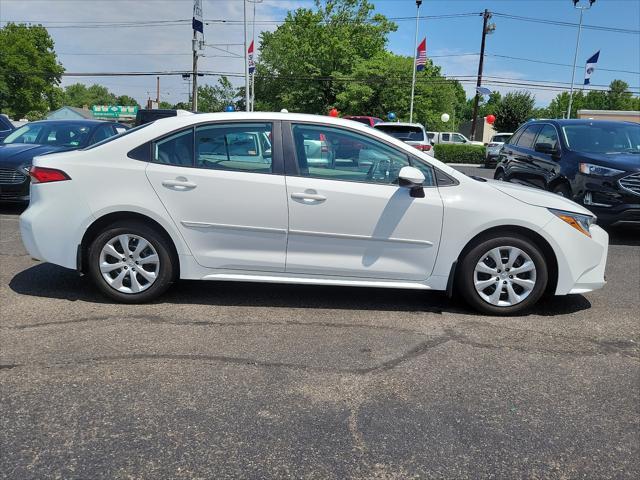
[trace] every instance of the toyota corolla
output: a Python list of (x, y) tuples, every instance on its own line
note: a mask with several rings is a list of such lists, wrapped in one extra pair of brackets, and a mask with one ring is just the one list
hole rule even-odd
[[(154, 300), (178, 279), (283, 283), (446, 291), (461, 296), (474, 308), (487, 314), (514, 314), (530, 308), (546, 293), (560, 295), (586, 292), (603, 287), (608, 238), (589, 210), (563, 197), (522, 186), (470, 178), (393, 137), (356, 123), (328, 117), (283, 113), (218, 113), (165, 118), (82, 150), (35, 157), (31, 171), (31, 203), (19, 220), (26, 250), (35, 258), (79, 271), (92, 279), (99, 290), (116, 301), (133, 303)], [(310, 162), (309, 139), (324, 138), (330, 162)], [(340, 152), (355, 143), (361, 145), (357, 156), (341, 157)]]

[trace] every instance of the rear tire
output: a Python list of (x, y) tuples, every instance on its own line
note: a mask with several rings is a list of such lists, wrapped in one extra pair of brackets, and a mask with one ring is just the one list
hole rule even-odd
[(493, 315), (512, 315), (522, 313), (534, 305), (545, 292), (548, 280), (548, 270), (544, 256), (538, 247), (525, 237), (515, 234), (508, 234), (504, 236), (495, 236), (479, 240), (463, 257), (456, 275), (458, 290), (469, 305), (480, 312)]
[(91, 242), (88, 254), (88, 274), (100, 291), (110, 298), (123, 303), (141, 303), (148, 302), (158, 297), (167, 290), (173, 280), (176, 268), (169, 239), (154, 229), (139, 221), (123, 221), (108, 226)]

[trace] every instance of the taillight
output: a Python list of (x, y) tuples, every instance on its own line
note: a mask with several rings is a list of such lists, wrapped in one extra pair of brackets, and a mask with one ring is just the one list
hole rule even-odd
[(431, 147), (432, 146), (428, 144), (424, 145), (418, 144), (420, 145), (415, 145), (415, 149), (416, 148), (421, 151), (430, 151)]
[(32, 166), (29, 170), (29, 174), (31, 178), (32, 183), (48, 183), (53, 182), (70, 180), (71, 178), (64, 172), (60, 170), (51, 168), (40, 167)]

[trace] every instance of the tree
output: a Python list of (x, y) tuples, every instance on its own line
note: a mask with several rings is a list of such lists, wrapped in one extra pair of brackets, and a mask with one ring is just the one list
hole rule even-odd
[(524, 91), (519, 91), (506, 94), (496, 109), (495, 115), (496, 117), (494, 127), (497, 131), (504, 132), (513, 132), (523, 123), (531, 118), (535, 102), (535, 98), (531, 93)]
[[(409, 121), (412, 58), (397, 55), (387, 52), (382, 52), (370, 59), (362, 59), (355, 65), (349, 82), (345, 82), (343, 90), (336, 95), (336, 107), (344, 114), (360, 114), (365, 113), (384, 118), (388, 112), (395, 112), (399, 119)], [(430, 129), (448, 128), (439, 120), (443, 112), (454, 113), (459, 103), (464, 103), (464, 91), (458, 82), (447, 80), (440, 74), (440, 68), (428, 61), (424, 70), (417, 73), (414, 106), (414, 121), (422, 123)]]
[(170, 103), (165, 101), (160, 101), (159, 105), (158, 106), (159, 109), (169, 109), (178, 108), (176, 107)]
[(111, 92), (106, 87), (96, 84), (92, 85), (88, 87), (84, 84), (80, 83), (77, 83), (66, 86), (61, 100), (64, 105), (76, 107), (90, 107), (94, 105), (113, 105), (140, 106), (134, 98), (127, 95), (118, 96)]
[(116, 105), (125, 106), (140, 106), (137, 101), (134, 98), (127, 95), (121, 95), (117, 97), (116, 98)]
[(64, 69), (58, 60), (54, 50), (54, 43), (45, 28), (41, 26), (30, 26), (22, 24), (9, 23), (0, 29), (0, 111), (16, 118), (22, 118), (29, 112), (45, 112), (55, 106), (56, 97), (56, 87), (59, 83)]
[(198, 86), (198, 110), (201, 112), (218, 112), (223, 111), (226, 106), (230, 105), (235, 106), (238, 99), (238, 90), (234, 87), (226, 76), (221, 76), (218, 80), (217, 84), (213, 85)]
[(632, 103), (632, 93), (628, 89), (628, 84), (621, 80), (613, 80), (610, 84), (607, 94), (608, 109), (613, 110), (627, 110), (631, 109)]
[(315, 9), (300, 8), (287, 14), (285, 21), (275, 31), (261, 33), (260, 56), (256, 69), (256, 110), (278, 110), (285, 108), (294, 111), (313, 113), (326, 113), (336, 102), (337, 96), (344, 88), (346, 80), (339, 77), (348, 77), (360, 60), (370, 59), (384, 51), (388, 34), (397, 28), (382, 15), (373, 14), (374, 6), (366, 0), (315, 0)]

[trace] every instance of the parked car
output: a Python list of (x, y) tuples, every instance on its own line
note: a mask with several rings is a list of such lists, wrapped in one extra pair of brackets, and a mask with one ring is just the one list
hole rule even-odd
[(0, 140), (2, 140), (12, 132), (15, 128), (13, 124), (10, 120), (6, 115), (0, 114)]
[(366, 125), (372, 127), (377, 124), (383, 122), (383, 120), (377, 117), (369, 116), (346, 116), (342, 118), (365, 124)]
[(134, 126), (137, 126), (152, 122), (159, 119), (164, 118), (183, 115), (189, 115), (193, 113), (185, 110), (177, 109), (139, 109), (137, 112), (135, 121)]
[(431, 140), (434, 144), (466, 144), (473, 145), (484, 146), (483, 142), (476, 141), (472, 141), (468, 139), (463, 134), (455, 132), (431, 132), (435, 134)]
[(418, 123), (385, 122), (374, 125), (374, 128), (383, 132), (395, 138), (403, 141), (409, 145), (432, 156), (434, 155), (432, 142), (431, 142), (423, 125)]
[(544, 189), (573, 200), (594, 212), (600, 224), (640, 224), (640, 123), (585, 120), (542, 120), (529, 122), (522, 126), (503, 147), (494, 178)]
[(125, 131), (127, 127), (123, 124), (94, 120), (46, 120), (28, 123), (10, 133), (0, 144), (0, 201), (14, 201), (23, 202), (29, 200), (29, 177), (26, 169), (32, 165), (33, 157), (56, 152), (80, 149)]
[(490, 141), (487, 145), (485, 156), (485, 168), (492, 168), (496, 166), (498, 156), (502, 147), (509, 139), (514, 133), (498, 133), (493, 135)]
[[(31, 203), (19, 219), (22, 238), (30, 256), (87, 274), (107, 297), (126, 303), (151, 301), (178, 279), (266, 282), (449, 291), (462, 295), (474, 308), (489, 314), (513, 314), (533, 306), (546, 291), (560, 295), (586, 292), (603, 286), (608, 237), (588, 210), (558, 195), (511, 184), (472, 179), (382, 131), (340, 119), (313, 115), (254, 112), (205, 114), (162, 119), (85, 149), (36, 157), (32, 169)], [(201, 144), (241, 133), (264, 132), (272, 141), (271, 163), (252, 163), (234, 154), (214, 164), (202, 160)], [(363, 144), (358, 162), (337, 160), (332, 168), (309, 165), (306, 153), (305, 136), (325, 135), (334, 147), (344, 140)]]

